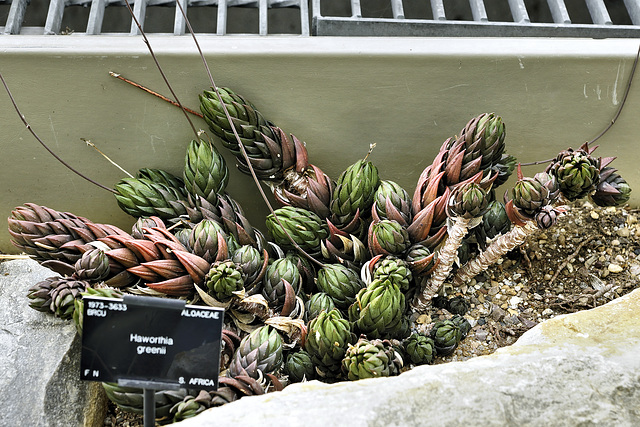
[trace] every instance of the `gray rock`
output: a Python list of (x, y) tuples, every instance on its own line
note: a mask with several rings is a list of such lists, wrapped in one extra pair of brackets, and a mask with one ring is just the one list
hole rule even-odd
[(640, 426), (640, 315), (640, 289), (628, 295), (596, 309), (554, 318), (540, 324), (526, 333), (513, 345), (488, 356), (474, 358), (465, 362), (420, 366), (397, 377), (346, 382), (328, 385), (315, 381), (288, 386), (283, 392), (245, 398), (231, 404), (208, 410), (194, 418), (183, 421), (181, 427), (258, 425), (263, 426), (301, 425), (308, 426), (346, 425), (353, 426), (414, 426), (429, 425), (452, 426), (497, 426), (512, 425), (545, 426), (605, 425), (610, 426)]
[(0, 426), (66, 426), (99, 425), (104, 421), (106, 398), (100, 384), (80, 381), (80, 352), (81, 344), (73, 322), (62, 320), (29, 308), (26, 294), (29, 287), (42, 280), (56, 274), (31, 260), (16, 260), (0, 262), (0, 408)]

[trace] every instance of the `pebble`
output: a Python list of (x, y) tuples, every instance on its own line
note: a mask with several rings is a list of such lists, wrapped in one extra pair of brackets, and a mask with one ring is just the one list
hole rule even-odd
[(607, 268), (609, 272), (614, 273), (619, 273), (623, 271), (623, 267), (618, 264), (612, 263), (607, 267)]
[(625, 263), (626, 259), (621, 255), (620, 254), (615, 257), (615, 259), (616, 263), (620, 263), (621, 264)]
[(594, 211), (593, 210), (590, 214), (590, 217), (595, 220), (599, 219), (599, 217), (600, 217), (598, 213)]
[(613, 246), (620, 246), (621, 243), (620, 242), (618, 239), (615, 239), (610, 242), (610, 244)]
[(541, 314), (544, 316), (549, 316), (553, 314), (553, 310), (549, 308), (547, 308), (543, 310)]
[(494, 295), (498, 294), (499, 290), (498, 286), (494, 286), (489, 289), (488, 294), (491, 296), (496, 296)]
[(639, 276), (640, 278), (640, 265), (638, 264), (634, 264), (630, 266), (629, 271), (632, 275)]
[(620, 237), (625, 237), (625, 238), (630, 236), (630, 231), (628, 228), (624, 227), (625, 228), (621, 228), (615, 233)]
[(480, 341), (485, 341), (488, 335), (488, 333), (486, 330), (482, 329), (477, 329), (475, 332), (476, 339)]
[(500, 321), (505, 317), (506, 313), (502, 308), (494, 304), (492, 306), (492, 310), (490, 315), (492, 319), (496, 321)]
[(552, 279), (552, 275), (550, 274), (545, 274), (543, 278), (544, 280), (548, 281)]
[(521, 302), (522, 304), (523, 299), (517, 296), (514, 296), (510, 298), (509, 302), (509, 306), (514, 308), (518, 306)]

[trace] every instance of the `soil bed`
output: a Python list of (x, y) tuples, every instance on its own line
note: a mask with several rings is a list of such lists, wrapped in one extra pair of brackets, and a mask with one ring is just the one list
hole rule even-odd
[[(526, 243), (503, 258), (501, 262), (460, 288), (449, 291), (449, 296), (464, 295), (471, 307), (465, 316), (473, 328), (451, 356), (436, 358), (435, 364), (466, 360), (476, 356), (491, 354), (498, 348), (512, 344), (526, 331), (543, 321), (555, 316), (600, 306), (637, 288), (640, 280), (640, 209), (618, 208), (602, 208), (584, 202), (569, 207), (557, 225), (546, 231), (539, 231), (529, 238)], [(122, 412), (111, 403), (104, 426), (142, 426), (142, 416)], [(435, 309), (419, 318), (418, 322), (425, 326), (440, 318), (450, 318), (451, 314), (441, 309)]]

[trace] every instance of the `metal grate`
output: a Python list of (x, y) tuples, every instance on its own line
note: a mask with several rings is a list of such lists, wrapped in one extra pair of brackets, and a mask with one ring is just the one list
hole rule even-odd
[[(416, 4), (410, 0), (386, 0), (389, 17), (364, 16), (360, 0), (342, 0), (346, 3), (350, 3), (350, 16), (333, 16), (325, 11), (323, 16), (323, 6), (330, 1), (312, 0), (312, 34), (320, 36), (433, 36), (456, 37), (580, 37), (595, 38), (629, 38), (640, 37), (640, 0), (609, 1), (601, 0), (551, 0), (536, 2), (536, 7), (546, 3), (552, 22), (536, 22), (530, 17), (525, 0), (504, 0), (500, 1), (476, 0), (467, 0), (471, 15), (466, 19), (458, 17), (446, 10), (455, 1), (445, 0), (430, 0), (431, 15), (425, 10), (423, 16), (409, 17), (405, 16), (405, 6)], [(567, 7), (576, 8), (583, 15), (588, 15), (589, 23), (573, 23)], [(491, 8), (508, 9), (507, 18), (503, 12), (502, 19), (490, 20)], [(618, 23), (611, 18), (606, 3), (620, 11), (623, 17)]]
[[(217, 8), (217, 15), (215, 25), (215, 35), (228, 35), (227, 26), (230, 8), (251, 8), (258, 9), (258, 28), (256, 34), (263, 36), (274, 34), (269, 32), (268, 17), (268, 9), (290, 8), (299, 9), (300, 29), (300, 35), (309, 36), (309, 19), (308, 0), (178, 0), (186, 13), (188, 8), (213, 7)], [(77, 6), (90, 7), (85, 34), (90, 35), (102, 34), (102, 29), (105, 18), (105, 8), (110, 7), (118, 7), (126, 8), (125, 2), (121, 0), (50, 0), (45, 22), (41, 34), (49, 35), (63, 33), (62, 24), (66, 8)], [(184, 35), (186, 28), (186, 22), (180, 10), (176, 5), (176, 0), (130, 0), (135, 17), (144, 28), (145, 19), (148, 7), (163, 6), (171, 6), (175, 7), (175, 17), (173, 27), (173, 35)], [(3, 34), (20, 34), (26, 11), (30, 0), (0, 0), (0, 4), (5, 3), (11, 4)], [(132, 18), (129, 34), (137, 36), (140, 32)], [(247, 32), (251, 33), (251, 28), (246, 28)], [(212, 25), (210, 33), (214, 33)]]
[[(280, 9), (297, 9), (298, 13), (289, 14), (284, 20), (290, 27), (295, 20), (295, 35), (339, 36), (519, 37), (640, 38), (640, 0), (363, 0), (312, 0), (312, 15), (310, 24), (308, 0), (178, 0), (185, 10), (190, 9), (194, 20), (204, 21), (199, 32), (227, 35), (235, 31), (228, 31), (230, 26), (242, 29), (241, 33), (264, 35), (282, 34), (283, 22), (268, 11)], [(91, 9), (80, 26), (87, 35), (103, 34), (103, 24), (114, 21), (113, 15), (105, 16), (105, 9), (125, 9), (125, 0), (0, 0), (0, 7), (9, 8), (6, 24), (0, 31), (6, 34), (59, 34), (63, 31), (63, 19), (68, 9), (78, 6)], [(136, 17), (144, 25), (148, 7), (175, 8), (175, 14), (165, 34), (173, 24), (173, 35), (185, 35), (186, 24), (174, 0), (130, 0)], [(37, 27), (22, 28), (27, 9), (32, 10), (35, 3), (46, 10), (46, 20)], [(139, 30), (126, 13), (116, 18), (120, 22), (132, 22), (120, 31), (138, 34)], [(241, 15), (229, 12), (233, 10), (257, 9), (257, 24)], [(198, 8), (216, 9), (215, 17), (206, 21), (202, 13), (192, 13)]]

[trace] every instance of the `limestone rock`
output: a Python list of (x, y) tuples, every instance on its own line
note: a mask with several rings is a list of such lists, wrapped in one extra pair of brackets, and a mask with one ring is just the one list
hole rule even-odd
[(501, 426), (506, 425), (553, 426), (599, 425), (640, 426), (640, 289), (601, 307), (587, 311), (553, 318), (538, 325), (526, 333), (513, 345), (488, 356), (480, 357), (464, 362), (420, 366), (397, 377), (346, 382), (328, 385), (315, 381), (288, 386), (283, 392), (245, 398), (233, 403), (206, 411), (194, 418), (183, 421), (180, 427), (258, 425), (265, 427), (289, 425), (322, 426), (344, 424), (351, 426), (407, 426), (438, 425)]
[(0, 262), (0, 408), (0, 426), (66, 426), (99, 425), (103, 422), (106, 405), (106, 398), (99, 384), (80, 381), (80, 352), (81, 344), (73, 322), (65, 321), (32, 309), (28, 306), (27, 291), (33, 284), (56, 274), (31, 260), (17, 260)]

